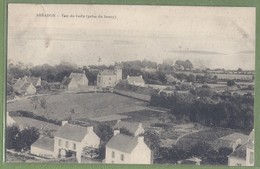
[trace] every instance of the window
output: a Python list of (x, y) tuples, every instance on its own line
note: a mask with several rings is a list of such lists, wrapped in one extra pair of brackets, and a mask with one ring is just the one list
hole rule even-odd
[(124, 161), (124, 156), (125, 155), (121, 154), (121, 161)]
[(73, 149), (76, 150), (76, 145), (77, 144), (73, 143)]
[(62, 143), (61, 139), (60, 138), (58, 143), (59, 145), (60, 147)]
[(251, 164), (254, 163), (254, 153), (252, 152), (250, 152), (249, 161)]
[(66, 142), (66, 148), (70, 147), (69, 146), (69, 142), (67, 140)]
[(112, 151), (112, 158), (115, 158), (115, 153), (116, 152)]

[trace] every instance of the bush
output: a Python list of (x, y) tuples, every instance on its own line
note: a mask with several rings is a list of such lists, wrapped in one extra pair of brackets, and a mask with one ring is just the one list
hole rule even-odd
[(8, 126), (6, 129), (6, 134), (5, 141), (7, 150), (8, 149), (14, 149), (17, 143), (17, 137), (20, 131), (19, 127), (15, 125), (11, 125), (13, 126)]
[(6, 130), (6, 148), (9, 149), (14, 149), (17, 151), (25, 150), (29, 150), (31, 145), (39, 138), (40, 134), (37, 129), (33, 127), (24, 129), (25, 130), (20, 130), (18, 126), (12, 125), (14, 126), (7, 127)]

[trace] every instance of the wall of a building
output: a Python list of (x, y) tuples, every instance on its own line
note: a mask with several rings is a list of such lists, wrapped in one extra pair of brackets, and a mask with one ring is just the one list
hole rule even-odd
[(233, 158), (229, 157), (228, 160), (228, 166), (246, 166), (246, 160), (235, 158)]
[[(129, 164), (133, 163), (131, 161), (131, 155), (127, 153), (122, 152), (115, 149), (113, 149), (106, 147), (105, 162), (106, 163), (124, 164)], [(121, 155), (124, 155), (124, 159), (122, 162), (121, 158)], [(113, 158), (112, 156), (112, 152), (114, 152), (115, 156)]]
[(151, 151), (144, 142), (139, 142), (132, 152), (131, 155), (131, 160), (132, 158), (131, 164), (151, 164), (152, 160), (151, 162)]
[(54, 158), (55, 156), (55, 155), (54, 151), (47, 150), (32, 146), (31, 147), (31, 152), (30, 150), (31, 154), (38, 156), (49, 158)]

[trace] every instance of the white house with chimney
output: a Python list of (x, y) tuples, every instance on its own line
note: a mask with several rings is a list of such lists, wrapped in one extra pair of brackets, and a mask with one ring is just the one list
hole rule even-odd
[(69, 77), (66, 77), (66, 75), (61, 83), (61, 88), (67, 89), (70, 90), (76, 90), (84, 88), (87, 86), (88, 86), (88, 80), (85, 74), (85, 71), (81, 72), (83, 73), (74, 73), (72, 72)]
[(255, 162), (254, 155), (255, 157), (254, 150), (254, 129), (253, 129), (248, 137), (248, 141), (240, 146), (229, 155), (228, 156), (228, 166), (254, 166), (254, 160)]
[(65, 121), (64, 121), (61, 126), (54, 135), (54, 139), (43, 137), (39, 138), (36, 142), (32, 144), (31, 149), (31, 154), (32, 154), (45, 157), (54, 158), (64, 158), (68, 156), (69, 155), (74, 155), (79, 163), (81, 163), (81, 159), (82, 153), (84, 148), (88, 147), (93, 148), (99, 148), (100, 143), (100, 139), (93, 130), (93, 126), (84, 127), (72, 124), (70, 124)]
[[(148, 147), (144, 141), (144, 137), (139, 135), (145, 131), (142, 129), (142, 125), (138, 124), (135, 127), (136, 123), (119, 122), (114, 130), (114, 136), (110, 139), (106, 145), (105, 163), (127, 164), (150, 164), (152, 163), (151, 152), (150, 148)], [(120, 133), (120, 127), (118, 127), (125, 123), (124, 128), (129, 129), (128, 131), (133, 135), (127, 135), (123, 133)]]

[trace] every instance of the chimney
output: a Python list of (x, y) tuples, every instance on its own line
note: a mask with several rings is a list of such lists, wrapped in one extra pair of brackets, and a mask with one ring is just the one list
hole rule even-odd
[(89, 132), (93, 132), (93, 126), (88, 126), (87, 129), (88, 134)]
[(119, 129), (115, 129), (114, 132), (114, 136), (118, 134), (120, 134), (120, 130)]
[(142, 75), (140, 75), (140, 78), (142, 78)]
[(144, 142), (144, 136), (140, 136), (137, 138), (137, 142), (140, 143)]
[(127, 79), (131, 78), (129, 77), (131, 76), (127, 75)]
[(84, 69), (83, 74), (85, 74), (85, 70)]
[(68, 124), (68, 121), (62, 121), (62, 126), (65, 126), (63, 125)]

